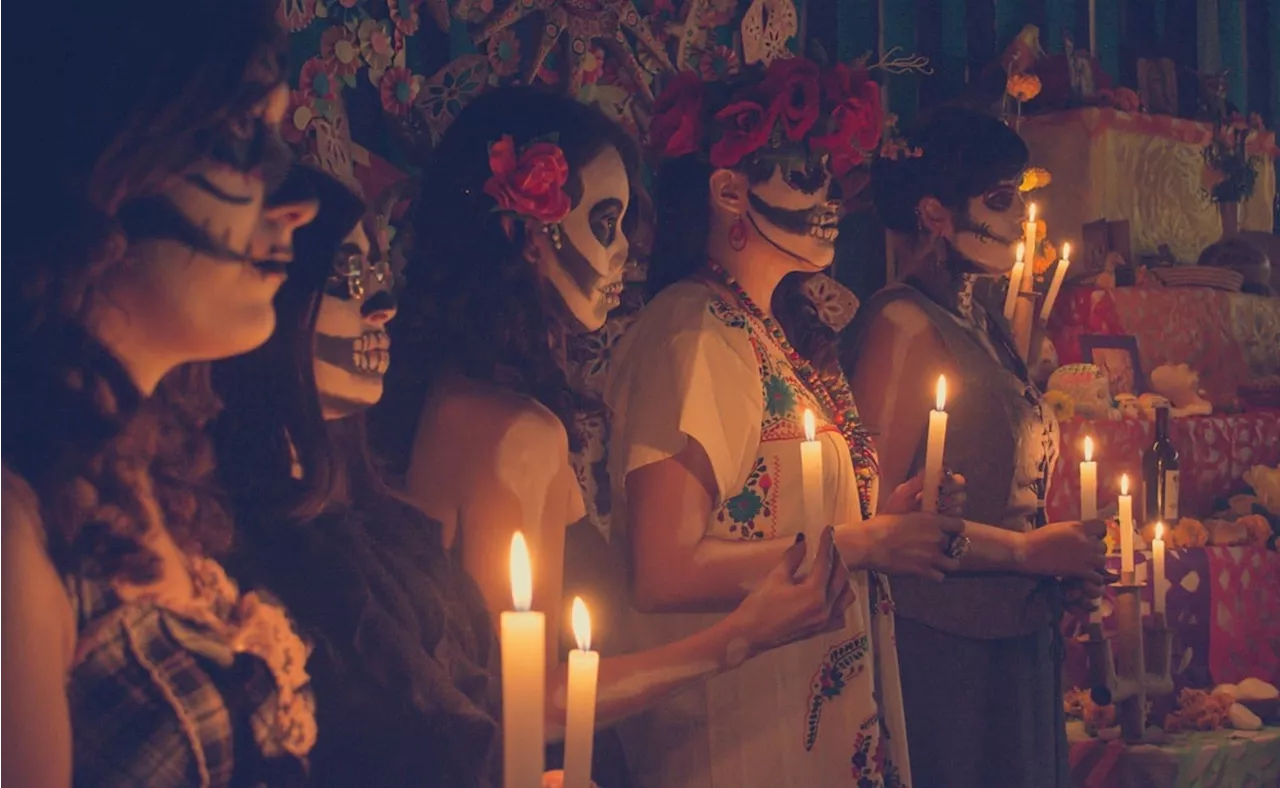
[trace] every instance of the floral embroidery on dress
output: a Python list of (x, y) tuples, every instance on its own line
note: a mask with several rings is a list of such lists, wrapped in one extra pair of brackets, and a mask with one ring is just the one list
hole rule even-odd
[(761, 539), (776, 536), (776, 528), (770, 526), (768, 535), (756, 522), (759, 517), (767, 518), (772, 522), (776, 509), (775, 471), (771, 473), (764, 458), (759, 456), (741, 492), (727, 500), (717, 513), (718, 522), (724, 523), (728, 519), (728, 533), (743, 539)]
[(869, 652), (869, 635), (864, 632), (840, 643), (831, 648), (810, 683), (809, 711), (806, 719), (805, 750), (812, 750), (818, 735), (823, 705), (841, 694), (850, 679), (860, 674), (865, 668), (864, 660)]
[(708, 305), (708, 310), (710, 314), (728, 326), (734, 328), (746, 328), (750, 334), (750, 328), (747, 324), (746, 318), (742, 311), (717, 298), (713, 298)]
[(764, 386), (765, 394), (765, 408), (769, 415), (778, 418), (784, 417), (794, 412), (797, 406), (797, 399), (795, 391), (786, 379), (776, 374), (770, 374), (765, 380)]

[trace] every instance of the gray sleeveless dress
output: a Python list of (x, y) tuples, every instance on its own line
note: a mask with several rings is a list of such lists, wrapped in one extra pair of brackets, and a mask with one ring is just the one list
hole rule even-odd
[[(1060, 611), (1058, 582), (1013, 575), (954, 576), (941, 583), (904, 577), (892, 578), (897, 607), (897, 637), (913, 776), (917, 785), (932, 788), (1051, 788), (1069, 785), (1057, 628)], [(862, 308), (846, 340), (845, 365), (851, 374), (869, 324), (887, 305), (905, 299), (921, 309), (941, 337), (962, 376), (963, 396), (947, 403), (950, 414), (944, 464), (967, 478), (967, 518), (1023, 532), (1043, 524), (1044, 487), (1057, 457), (1058, 427), (1014, 349), (1008, 326), (998, 310), (989, 311), (973, 294), (974, 278), (962, 275), (947, 283), (916, 281), (883, 289)], [(910, 474), (915, 475), (924, 464), (925, 442), (922, 437)]]

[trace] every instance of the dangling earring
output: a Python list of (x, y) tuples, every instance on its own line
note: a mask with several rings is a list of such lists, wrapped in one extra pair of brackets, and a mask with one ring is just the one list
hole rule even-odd
[(562, 233), (560, 224), (556, 223), (554, 224), (548, 224), (544, 225), (544, 231), (547, 235), (553, 247), (556, 251), (560, 251), (563, 244)]
[(728, 241), (731, 248), (735, 251), (740, 251), (744, 249), (747, 241), (747, 233), (745, 223), (741, 214), (737, 214), (728, 231)]

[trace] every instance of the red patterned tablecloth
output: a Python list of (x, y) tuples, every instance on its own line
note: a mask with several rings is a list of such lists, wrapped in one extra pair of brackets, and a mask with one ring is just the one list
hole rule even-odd
[(1251, 378), (1280, 373), (1280, 299), (1234, 293), (1205, 288), (1145, 286), (1108, 289), (1085, 287), (1065, 290), (1050, 320), (1049, 331), (1062, 364), (1084, 361), (1078, 339), (1083, 334), (1128, 335), (1136, 336), (1143, 376), (1163, 363), (1186, 363), (1201, 373), (1201, 383), (1215, 402), (1232, 400), (1239, 384)]
[[(1181, 511), (1188, 516), (1206, 516), (1211, 514), (1214, 499), (1230, 494), (1241, 486), (1243, 473), (1254, 465), (1280, 465), (1280, 410), (1258, 410), (1240, 414), (1174, 419), (1171, 425), (1171, 438), (1180, 453)], [(1050, 484), (1047, 512), (1051, 520), (1076, 518), (1079, 513), (1079, 464), (1083, 458), (1083, 437), (1091, 434), (1095, 443), (1095, 458), (1098, 462), (1098, 504), (1101, 509), (1115, 502), (1121, 473), (1128, 473), (1134, 486), (1141, 479), (1141, 455), (1153, 440), (1153, 423), (1139, 420), (1097, 421), (1073, 419), (1062, 424), (1062, 452)]]

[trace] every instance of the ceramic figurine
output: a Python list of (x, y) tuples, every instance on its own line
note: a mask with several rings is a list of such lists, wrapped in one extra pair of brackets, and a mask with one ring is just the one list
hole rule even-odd
[(1169, 400), (1172, 405), (1170, 415), (1176, 418), (1201, 415), (1210, 415), (1213, 409), (1212, 404), (1202, 397), (1199, 375), (1186, 364), (1164, 364), (1152, 371), (1149, 380), (1152, 389)]

